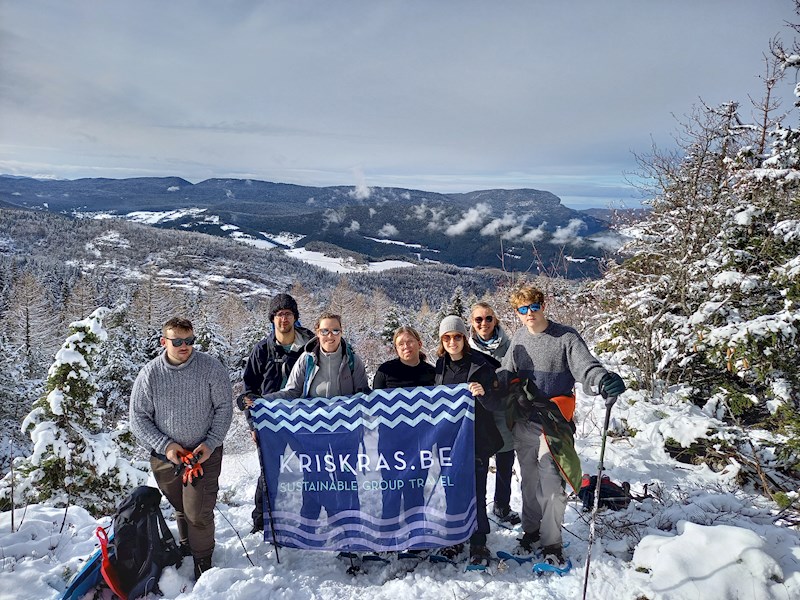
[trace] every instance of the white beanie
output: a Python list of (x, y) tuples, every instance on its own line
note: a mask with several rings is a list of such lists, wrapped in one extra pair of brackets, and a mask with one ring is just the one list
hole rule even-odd
[(467, 328), (463, 320), (459, 317), (454, 315), (451, 315), (444, 318), (441, 322), (439, 328), (439, 337), (448, 332), (453, 331), (460, 333), (466, 338), (468, 337)]

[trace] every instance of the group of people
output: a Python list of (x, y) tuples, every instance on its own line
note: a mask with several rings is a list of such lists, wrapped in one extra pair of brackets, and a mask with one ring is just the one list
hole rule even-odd
[[(522, 287), (509, 300), (522, 326), (510, 338), (490, 305), (481, 301), (472, 307), (469, 326), (460, 316), (447, 316), (440, 322), (436, 365), (427, 362), (420, 334), (411, 326), (397, 328), (392, 342), (397, 356), (379, 366), (371, 384), (374, 389), (409, 388), (420, 386), (467, 384), (475, 401), (475, 493), (477, 508), (477, 528), (468, 541), (471, 562), (485, 561), (491, 555), (486, 543), (490, 527), (486, 498), (490, 458), (495, 457), (496, 477), (493, 510), (496, 519), (511, 525), (522, 524), (519, 553), (529, 554), (540, 547), (545, 560), (558, 567), (564, 564), (561, 528), (566, 505), (565, 478), (547, 443), (541, 411), (522, 394), (510, 392), (522, 379), (539, 399), (571, 398), (574, 411), (574, 383), (596, 390), (610, 403), (626, 389), (621, 377), (600, 365), (576, 330), (546, 318), (544, 293), (533, 287)], [(194, 336), (191, 322), (176, 317), (164, 324), (160, 342), (165, 351), (143, 368), (133, 386), (130, 407), (131, 429), (140, 442), (151, 450), (151, 465), (157, 484), (175, 509), (180, 545), (185, 556), (193, 555), (196, 578), (210, 567), (214, 544), (213, 511), (217, 496), (223, 440), (232, 420), (232, 391), (227, 372), (219, 361), (202, 352), (193, 352)], [(239, 407), (247, 410), (256, 398), (333, 397), (371, 391), (364, 363), (345, 339), (340, 315), (322, 313), (312, 331), (301, 326), (297, 302), (288, 294), (277, 294), (270, 303), (271, 334), (254, 346), (243, 373), (244, 392), (239, 398)], [(252, 533), (264, 529), (265, 481), (261, 476), (256, 489)], [(510, 509), (514, 459), (520, 466), (522, 505), (521, 515)], [(186, 487), (174, 469), (187, 461), (187, 455), (203, 476)], [(383, 500), (398, 505), (383, 509), (400, 511), (399, 503), (414, 500), (397, 493)], [(443, 555), (453, 558), (463, 551), (463, 544), (439, 550)], [(561, 408), (552, 412), (571, 424), (572, 414)], [(318, 518), (322, 507), (316, 506), (306, 517)], [(410, 489), (403, 493), (414, 494), (422, 491)]]

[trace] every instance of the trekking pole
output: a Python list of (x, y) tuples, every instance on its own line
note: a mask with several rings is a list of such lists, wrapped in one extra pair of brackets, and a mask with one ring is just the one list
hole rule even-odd
[(611, 414), (611, 409), (617, 397), (609, 397), (606, 402), (606, 410), (603, 428), (597, 479), (595, 484), (593, 508), (590, 520), (590, 529), (585, 569), (582, 600), (586, 600), (590, 568), (591, 552), (595, 534), (595, 518), (599, 508), (601, 481), (604, 468), (604, 455)]

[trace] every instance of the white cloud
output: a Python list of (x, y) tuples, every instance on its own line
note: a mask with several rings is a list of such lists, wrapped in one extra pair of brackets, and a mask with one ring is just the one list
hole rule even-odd
[(487, 204), (483, 203), (479, 203), (475, 207), (471, 208), (463, 214), (461, 219), (456, 223), (449, 226), (445, 229), (445, 234), (449, 236), (455, 236), (460, 235), (471, 229), (475, 228), (481, 225), (484, 220), (491, 214), (491, 210)]
[(168, 193), (169, 192), (172, 192), (179, 191), (181, 187), (177, 186), (171, 186), (167, 188)]
[(377, 212), (378, 211), (374, 208), (370, 207), (369, 210), (369, 214), (370, 218), (374, 217)]
[(352, 220), (349, 226), (344, 229), (345, 234), (358, 232), (360, 229), (360, 225), (358, 221)]
[(502, 229), (513, 227), (519, 222), (519, 219), (514, 215), (510, 213), (505, 213), (502, 218), (497, 218), (493, 220), (481, 229), (480, 234), (484, 236), (495, 235)]
[(361, 169), (356, 168), (352, 170), (356, 179), (356, 184), (355, 189), (349, 192), (350, 196), (358, 200), (364, 200), (369, 199), (372, 193), (371, 187), (367, 186), (365, 177)]
[(586, 228), (585, 223), (579, 219), (572, 219), (566, 226), (557, 228), (552, 237), (551, 243), (560, 245), (577, 242), (579, 240), (578, 233)]
[(523, 236), (521, 238), (522, 241), (529, 242), (536, 242), (542, 240), (545, 234), (545, 230), (546, 222), (542, 222), (537, 228), (531, 230)]
[(377, 235), (380, 237), (387, 238), (395, 236), (399, 233), (398, 229), (394, 225), (387, 223), (378, 231)]

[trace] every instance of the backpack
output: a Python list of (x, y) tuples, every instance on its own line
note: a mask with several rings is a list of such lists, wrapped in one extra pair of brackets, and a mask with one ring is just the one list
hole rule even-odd
[(182, 560), (181, 553), (159, 507), (161, 495), (158, 489), (146, 486), (139, 486), (120, 502), (112, 521), (113, 537), (107, 542), (108, 548), (107, 560), (103, 565), (103, 576), (118, 596), (120, 591), (130, 600), (137, 598), (158, 590), (157, 584), (163, 568), (174, 565), (180, 567)]
[[(624, 482), (620, 485), (611, 481), (607, 475), (603, 475), (601, 480), (600, 489), (599, 507), (606, 507), (612, 510), (621, 510), (627, 508), (631, 499), (629, 482)], [(597, 475), (591, 476), (584, 474), (582, 480), (581, 488), (577, 496), (582, 500), (584, 510), (592, 510), (594, 506), (595, 487), (597, 482)]]

